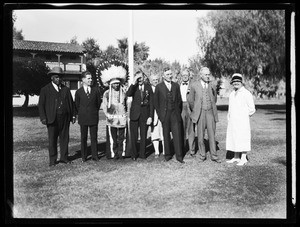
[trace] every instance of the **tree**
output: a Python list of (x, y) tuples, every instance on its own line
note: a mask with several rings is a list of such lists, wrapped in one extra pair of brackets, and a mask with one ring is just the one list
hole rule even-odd
[(283, 10), (222, 10), (224, 11), (216, 10), (206, 16), (215, 31), (215, 35), (205, 48), (206, 52), (204, 59), (205, 64), (213, 71), (211, 72), (219, 77), (222, 75), (226, 76), (231, 75), (235, 72), (239, 72), (245, 75), (246, 79), (250, 79), (256, 75), (257, 66), (262, 65), (264, 70), (263, 74), (270, 80), (278, 80), (285, 76), (285, 18)]
[(47, 74), (50, 70), (48, 66), (41, 59), (37, 58), (13, 58), (13, 94), (25, 95), (25, 100), (23, 106), (24, 107), (28, 106), (29, 99), (29, 95), (39, 95), (41, 87), (45, 86), (50, 80)]
[(153, 60), (146, 60), (142, 65), (142, 67), (145, 73), (148, 77), (152, 74), (155, 74), (161, 76), (163, 75), (163, 71), (165, 67), (170, 67), (170, 64), (164, 60), (160, 58), (157, 58)]
[(84, 41), (83, 41), (82, 45), (86, 51), (87, 52), (86, 57), (86, 67), (88, 71), (92, 74), (93, 78), (95, 78), (96, 69), (95, 60), (96, 58), (100, 57), (101, 53), (100, 47), (96, 40), (92, 38), (88, 38)]
[(72, 37), (69, 43), (79, 45), (78, 41), (77, 40), (77, 36), (73, 36), (75, 37)]
[[(15, 26), (13, 25), (13, 39), (20, 40), (24, 40), (24, 37), (22, 33), (22, 30), (17, 30)], [(15, 23), (17, 19), (16, 15), (15, 14), (14, 12), (13, 15), (13, 24)]]
[[(145, 42), (139, 43), (135, 42), (134, 47), (134, 60), (135, 64), (139, 65), (143, 64), (144, 61), (146, 61), (149, 55), (149, 48), (150, 47), (146, 46)], [(122, 58), (123, 61), (128, 62), (128, 39), (126, 38), (122, 38), (124, 39), (118, 39), (118, 48), (120, 49)]]

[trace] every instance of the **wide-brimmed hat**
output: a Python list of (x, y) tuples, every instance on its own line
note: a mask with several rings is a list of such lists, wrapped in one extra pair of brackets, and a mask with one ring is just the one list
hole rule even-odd
[(63, 71), (61, 67), (55, 66), (57, 67), (53, 67), (52, 70), (48, 72), (48, 75), (59, 75), (63, 74)]
[(237, 73), (235, 73), (234, 75), (233, 73), (230, 84), (234, 83), (235, 82), (241, 82), (242, 84), (243, 80), (243, 76), (241, 74)]

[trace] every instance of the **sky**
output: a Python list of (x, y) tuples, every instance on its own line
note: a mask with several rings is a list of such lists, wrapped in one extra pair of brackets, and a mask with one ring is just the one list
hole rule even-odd
[[(49, 10), (38, 9), (38, 10), (31, 9), (29, 10), (15, 10), (16, 19), (15, 26), (18, 30), (21, 30), (25, 40), (56, 42), (69, 42), (75, 35), (79, 44), (88, 38), (95, 38), (103, 51), (109, 45), (117, 46), (117, 39), (121, 39), (129, 36), (130, 26), (130, 10), (68, 10), (53, 9)], [(198, 53), (199, 49), (196, 43), (197, 33), (197, 18), (205, 16), (208, 10), (133, 10), (132, 16), (133, 20), (133, 36), (134, 42), (144, 42), (150, 49), (148, 59), (161, 58), (171, 63), (176, 60), (182, 64), (188, 65), (188, 59)]]

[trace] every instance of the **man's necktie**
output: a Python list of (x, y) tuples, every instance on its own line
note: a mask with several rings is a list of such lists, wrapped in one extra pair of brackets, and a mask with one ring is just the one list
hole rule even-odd
[(139, 88), (140, 88), (141, 98), (143, 101), (143, 94), (142, 85), (140, 85)]
[(87, 93), (86, 91), (87, 94), (88, 99), (90, 96), (89, 88), (87, 88)]

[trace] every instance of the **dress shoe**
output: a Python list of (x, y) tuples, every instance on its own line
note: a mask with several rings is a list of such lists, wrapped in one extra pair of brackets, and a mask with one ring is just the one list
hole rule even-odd
[(217, 163), (221, 163), (222, 162), (218, 159), (213, 159), (212, 161)]
[(83, 159), (82, 158), (81, 163), (85, 163), (87, 160), (88, 159)]
[(204, 158), (199, 158), (200, 163), (201, 162), (203, 162), (207, 159), (206, 158), (202, 159)]
[(237, 166), (241, 166), (245, 165), (248, 161), (246, 160), (242, 160), (238, 162), (237, 165)]
[(186, 163), (182, 160), (176, 160), (179, 162), (183, 164)]
[(137, 158), (134, 157), (130, 158), (134, 161), (137, 161)]
[(56, 163), (51, 163), (50, 162), (49, 167), (53, 167), (56, 166)]
[(232, 159), (225, 162), (230, 163), (239, 162), (241, 160), (238, 158), (232, 158)]
[(92, 158), (93, 161), (98, 162), (100, 160), (98, 158), (96, 159), (97, 158)]
[(72, 164), (72, 162), (70, 161), (59, 161), (59, 163), (66, 164)]

